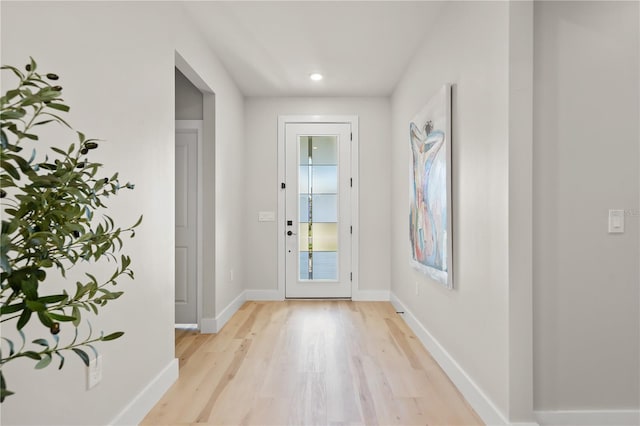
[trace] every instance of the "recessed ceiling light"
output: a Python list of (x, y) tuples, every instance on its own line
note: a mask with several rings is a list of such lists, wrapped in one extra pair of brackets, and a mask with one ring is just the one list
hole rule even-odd
[(313, 73), (309, 76), (311, 80), (315, 81), (319, 81), (323, 79), (323, 75), (319, 73)]

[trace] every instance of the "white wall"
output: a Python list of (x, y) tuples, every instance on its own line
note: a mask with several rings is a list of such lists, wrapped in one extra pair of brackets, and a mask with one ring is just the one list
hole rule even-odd
[[(640, 400), (639, 223), (639, 113), (639, 6), (637, 2), (535, 2), (534, 194), (534, 309), (535, 409), (541, 411), (638, 409)], [(607, 234), (607, 209), (628, 209), (624, 235)]]
[(176, 120), (203, 120), (203, 94), (196, 86), (185, 77), (183, 73), (176, 68), (175, 71), (175, 116)]
[[(238, 267), (234, 283), (217, 276), (223, 286), (214, 296), (211, 290), (205, 304), (205, 315), (216, 316), (216, 304), (224, 306), (241, 292), (243, 285), (241, 249), (243, 242), (236, 237), (241, 233), (243, 169), (243, 98), (223, 68), (177, 8), (169, 3), (14, 3), (2, 2), (2, 64), (23, 65), (32, 55), (44, 70), (60, 73), (65, 100), (73, 107), (69, 117), (72, 124), (92, 136), (107, 140), (96, 153), (109, 171), (117, 170), (137, 188), (110, 201), (110, 213), (120, 224), (132, 223), (141, 212), (146, 217), (135, 239), (127, 241), (126, 252), (132, 255), (136, 281), (122, 281), (125, 296), (106, 307), (100, 316), (92, 319), (93, 328), (108, 331), (123, 330), (127, 333), (121, 340), (97, 345), (104, 358), (104, 380), (91, 391), (84, 390), (84, 368), (79, 359), (69, 354), (64, 370), (58, 371), (52, 366), (43, 371), (34, 371), (32, 362), (6, 366), (3, 371), (16, 394), (2, 404), (2, 425), (33, 424), (100, 425), (112, 421), (137, 394), (174, 360), (173, 318), (174, 302), (174, 56), (176, 49), (216, 93), (216, 235), (206, 236), (216, 241), (217, 263), (223, 268)], [(92, 270), (99, 276), (110, 274), (112, 265), (101, 265)]]
[[(245, 231), (244, 217), (245, 171), (244, 98), (222, 64), (196, 32), (192, 31), (193, 23), (180, 11), (184, 23), (190, 29), (176, 28), (175, 34), (178, 53), (198, 75), (188, 77), (204, 93), (204, 137), (205, 141), (203, 178), (204, 182), (204, 211), (215, 210), (215, 218), (205, 217), (203, 249), (204, 259), (204, 297), (203, 316), (208, 324), (221, 313), (245, 288), (246, 248), (242, 236)], [(212, 111), (215, 115), (213, 126), (215, 130), (215, 136), (207, 134), (211, 124), (206, 115)], [(209, 151), (211, 144), (207, 145), (207, 141), (215, 142), (215, 152)], [(213, 180), (216, 186), (214, 191), (206, 190)], [(205, 85), (212, 90), (213, 94), (207, 92)], [(234, 271), (232, 280), (230, 270)]]
[[(503, 416), (507, 416), (509, 405), (508, 276), (509, 126), (509, 45), (509, 4), (504, 2), (452, 2), (445, 4), (433, 26), (392, 96), (391, 205), (391, 290), (432, 336), (437, 340), (469, 378)], [(453, 172), (453, 235), (454, 289), (450, 291), (409, 266), (410, 253), (408, 216), (409, 196), (408, 190), (410, 155), (408, 128), (411, 118), (444, 83), (453, 83), (452, 140)], [(416, 295), (416, 283), (420, 294)]]
[(390, 243), (389, 225), (390, 219), (390, 209), (388, 201), (390, 196), (390, 170), (388, 163), (390, 152), (390, 103), (388, 98), (372, 97), (368, 98), (247, 98), (245, 112), (246, 154), (245, 160), (248, 189), (245, 195), (247, 213), (244, 217), (246, 223), (245, 258), (253, 264), (246, 272), (247, 288), (251, 290), (277, 290), (277, 222), (258, 222), (258, 211), (277, 211), (277, 198), (279, 187), (277, 171), (277, 124), (279, 115), (303, 115), (307, 114), (340, 115), (355, 114), (359, 116), (359, 161), (360, 261), (360, 290), (389, 291)]

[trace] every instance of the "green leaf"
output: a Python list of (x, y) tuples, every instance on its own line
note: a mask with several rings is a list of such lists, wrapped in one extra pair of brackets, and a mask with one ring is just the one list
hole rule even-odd
[(56, 147), (51, 147), (51, 150), (63, 156), (65, 156), (68, 154), (65, 151)]
[(41, 297), (37, 300), (40, 302), (46, 304), (52, 304), (60, 302), (66, 299), (68, 297), (64, 294), (60, 294), (58, 295), (53, 295)]
[(44, 326), (50, 328), (54, 325), (54, 321), (49, 317), (49, 313), (45, 311), (41, 311), (37, 313), (40, 321)]
[(124, 332), (115, 332), (101, 338), (101, 341), (108, 341), (117, 339), (123, 335), (124, 335)]
[(23, 73), (18, 69), (12, 66), (7, 65), (3, 65), (5, 66), (0, 67), (0, 69), (4, 70), (7, 69), (12, 71), (20, 80), (24, 80), (25, 77)]
[(32, 300), (38, 300), (37, 288), (38, 290), (38, 283), (36, 275), (26, 272), (25, 278), (21, 280), (21, 288), (27, 299)]
[(51, 355), (47, 353), (48, 354), (45, 354), (43, 358), (35, 365), (35, 369), (41, 369), (46, 367), (51, 363), (52, 359)]
[(5, 398), (13, 394), (15, 393), (7, 389), (6, 382), (1, 370), (0, 371), (0, 402), (4, 402)]
[(21, 314), (19, 318), (16, 326), (18, 330), (20, 330), (27, 324), (31, 317), (32, 312), (28, 309), (24, 309)]
[(7, 110), (0, 113), (0, 120), (4, 121), (5, 120), (11, 120), (20, 119), (26, 115), (26, 110), (22, 109), (13, 109), (11, 110)]
[(75, 320), (75, 318), (74, 316), (70, 316), (58, 314), (54, 312), (49, 312), (48, 315), (53, 319), (64, 322), (70, 322)]
[(60, 363), (58, 369), (62, 369), (64, 365), (65, 359), (63, 355), (60, 352), (56, 351), (55, 353), (60, 359)]
[(53, 119), (47, 119), (49, 120), (45, 120), (34, 123), (33, 126), (37, 126), (46, 124), (51, 122), (58, 121)]
[(81, 314), (78, 307), (76, 306), (74, 306), (72, 310), (72, 315), (74, 318), (74, 320), (72, 322), (75, 327), (77, 327), (80, 325), (81, 319)]
[(87, 354), (87, 353), (80, 349), (76, 348), (72, 348), (72, 349), (81, 359), (88, 368), (90, 360), (88, 355)]
[(14, 349), (14, 343), (9, 339), (4, 337), (0, 338), (5, 341), (6, 341), (9, 346), (9, 356), (13, 356), (15, 352)]
[(23, 304), (25, 303), (21, 302), (15, 304), (6, 306), (2, 306), (0, 309), (0, 315), (6, 315), (17, 312), (23, 309), (25, 305)]
[(0, 163), (0, 167), (5, 171), (12, 177), (17, 180), (19, 180), (20, 176), (16, 168), (11, 164), (7, 161), (1, 161)]
[(71, 126), (61, 117), (55, 114), (50, 113), (46, 112), (43, 112), (42, 115), (50, 116), (51, 117), (56, 121), (66, 126), (67, 127), (71, 128)]
[(28, 358), (36, 360), (40, 360), (41, 359), (41, 355), (33, 351), (24, 351), (26, 352), (22, 352), (22, 356), (28, 357)]
[(45, 347), (49, 347), (49, 343), (46, 339), (40, 338), (38, 339), (34, 339), (32, 343), (40, 345)]
[(22, 133), (22, 137), (29, 138), (27, 139), (34, 140), (38, 140), (38, 136), (34, 134)]
[(26, 305), (31, 311), (36, 312), (40, 312), (46, 310), (46, 305), (43, 303), (37, 301), (27, 300), (26, 301)]
[(67, 112), (70, 110), (69, 106), (63, 104), (50, 102), (52, 103), (47, 104), (47, 107), (51, 108), (65, 112)]

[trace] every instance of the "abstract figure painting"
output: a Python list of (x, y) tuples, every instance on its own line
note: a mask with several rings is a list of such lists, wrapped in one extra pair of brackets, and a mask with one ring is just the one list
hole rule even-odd
[(410, 181), (410, 239), (412, 250), (412, 265), (449, 288), (453, 288), (451, 216), (452, 212), (451, 197), (451, 86), (447, 84), (443, 86), (412, 120), (409, 127), (412, 158)]

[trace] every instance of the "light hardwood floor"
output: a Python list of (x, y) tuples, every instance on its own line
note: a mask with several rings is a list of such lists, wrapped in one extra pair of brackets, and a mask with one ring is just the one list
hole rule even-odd
[(188, 425), (201, 424), (236, 425), (478, 425), (483, 423), (388, 302), (312, 301), (286, 301), (282, 302), (246, 302), (217, 335), (201, 335), (194, 331), (176, 331), (176, 355), (180, 361), (180, 377), (144, 420), (142, 425)]

